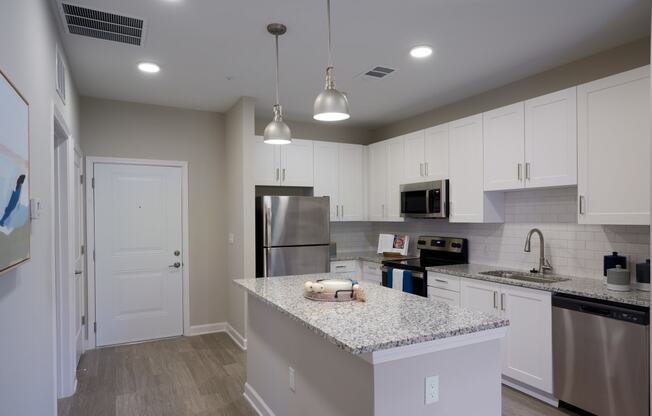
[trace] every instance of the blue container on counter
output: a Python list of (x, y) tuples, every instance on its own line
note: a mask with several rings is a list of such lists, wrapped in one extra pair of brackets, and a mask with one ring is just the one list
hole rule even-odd
[(623, 269), (627, 269), (627, 257), (618, 255), (618, 252), (613, 252), (611, 255), (604, 256), (604, 260), (603, 267), (604, 265), (603, 274), (605, 276), (607, 276), (607, 270), (609, 269), (616, 268), (619, 264)]

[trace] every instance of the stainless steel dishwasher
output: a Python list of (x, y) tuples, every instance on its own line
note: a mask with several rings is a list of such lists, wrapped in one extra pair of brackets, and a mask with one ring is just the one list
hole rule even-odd
[(600, 416), (650, 416), (649, 372), (649, 308), (645, 308), (560, 294), (552, 297), (553, 352), (554, 372), (554, 395), (562, 401)]

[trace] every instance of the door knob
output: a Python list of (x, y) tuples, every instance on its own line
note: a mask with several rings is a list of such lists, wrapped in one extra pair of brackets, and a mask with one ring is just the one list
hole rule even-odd
[(169, 266), (170, 267), (179, 268), (181, 267), (181, 263), (179, 262), (175, 262), (175, 263)]
[(179, 250), (175, 250), (173, 253), (175, 257), (176, 256), (178, 257), (180, 255), (180, 251)]

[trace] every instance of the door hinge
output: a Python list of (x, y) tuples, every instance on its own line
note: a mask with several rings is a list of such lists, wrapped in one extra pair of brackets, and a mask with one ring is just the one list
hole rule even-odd
[(96, 334), (97, 330), (97, 322), (94, 322), (93, 326), (93, 330)]
[(81, 318), (81, 324), (82, 326), (86, 324), (86, 318), (87, 317), (83, 316)]
[(95, 180), (94, 176), (91, 180), (91, 186), (94, 190), (95, 186)]
[(83, 245), (81, 245), (80, 250), (81, 254), (84, 255), (85, 253), (85, 246)]

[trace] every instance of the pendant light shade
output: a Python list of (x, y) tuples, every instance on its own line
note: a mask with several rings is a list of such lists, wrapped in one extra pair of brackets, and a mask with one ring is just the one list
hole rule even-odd
[(350, 118), (349, 104), (346, 95), (339, 91), (335, 88), (334, 69), (332, 62), (331, 22), (331, 13), (330, 0), (327, 0), (328, 43), (328, 66), (326, 70), (326, 81), (324, 89), (317, 97), (314, 104), (314, 114), (313, 118), (320, 121), (340, 121)]
[(278, 43), (278, 37), (286, 32), (286, 26), (278, 23), (268, 24), (267, 29), (269, 33), (275, 36), (276, 58), (276, 78), (275, 82), (276, 90), (276, 103), (273, 107), (273, 119), (266, 127), (264, 131), (264, 143), (281, 145), (285, 144), (289, 144), (292, 142), (291, 135), (291, 131), (288, 125), (283, 121), (282, 108), (279, 102), (279, 66)]

